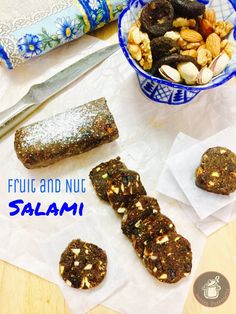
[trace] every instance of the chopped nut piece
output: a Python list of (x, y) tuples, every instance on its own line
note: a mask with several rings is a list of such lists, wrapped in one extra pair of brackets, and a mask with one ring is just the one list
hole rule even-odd
[(78, 255), (80, 253), (80, 249), (72, 249), (71, 251), (76, 255)]
[(143, 208), (141, 202), (137, 202), (135, 205), (139, 210), (143, 210)]
[(88, 288), (92, 287), (91, 286), (89, 282), (87, 277), (85, 277), (82, 279), (81, 288), (84, 288), (86, 286)]
[(163, 279), (167, 279), (167, 274), (162, 274), (159, 278), (161, 281)]
[(108, 178), (108, 174), (106, 173), (107, 174), (103, 174), (102, 177), (104, 179)]
[(156, 240), (157, 245), (158, 244), (162, 244), (169, 241), (169, 237), (166, 235), (162, 237), (158, 237)]
[(116, 186), (111, 186), (111, 190), (116, 194), (120, 193), (119, 192), (119, 188), (115, 187)]
[(95, 171), (99, 172), (101, 168), (99, 167), (95, 169), (97, 170)]
[(214, 186), (216, 184), (212, 181), (209, 181), (208, 184), (208, 186)]
[(64, 270), (64, 266), (60, 265), (60, 274), (63, 274)]
[(190, 273), (184, 273), (185, 278), (186, 277), (190, 275)]
[(93, 266), (92, 264), (87, 264), (84, 268), (84, 270), (91, 270)]
[(118, 209), (117, 212), (122, 214), (123, 213), (126, 211), (126, 208), (122, 208), (122, 207)]
[(72, 286), (72, 283), (68, 280), (66, 280), (66, 284), (70, 286)]
[(202, 174), (203, 172), (203, 171), (202, 167), (198, 167), (196, 171), (196, 174), (197, 176)]
[(212, 172), (211, 176), (214, 177), (220, 177), (220, 174), (217, 172)]
[(158, 272), (157, 271), (157, 267), (154, 267), (153, 270), (154, 273)]
[(154, 255), (150, 256), (150, 259), (153, 260), (157, 260), (157, 256), (152, 256)]
[(74, 264), (74, 266), (79, 266), (79, 261), (75, 261)]

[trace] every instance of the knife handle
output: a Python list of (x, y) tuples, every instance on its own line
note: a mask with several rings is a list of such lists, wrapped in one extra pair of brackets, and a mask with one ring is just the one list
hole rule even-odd
[(0, 138), (1, 138), (20, 123), (32, 112), (38, 107), (32, 100), (32, 99), (28, 93), (26, 96), (25, 96), (18, 102), (13, 106), (12, 107), (1, 112), (0, 113)]

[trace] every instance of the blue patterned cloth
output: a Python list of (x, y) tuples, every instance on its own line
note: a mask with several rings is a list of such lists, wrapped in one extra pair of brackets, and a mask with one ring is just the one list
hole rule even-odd
[(122, 10), (127, 6), (129, 0), (57, 0), (52, 0), (52, 4), (55, 1), (55, 5), (50, 8), (46, 7), (44, 11), (41, 4), (41, 12), (32, 12), (32, 16), (22, 16), (12, 19), (9, 12), (9, 20), (5, 19), (6, 13), (2, 18), (0, 10), (0, 58), (10, 70), (12, 69), (25, 61), (34, 57), (39, 56), (63, 44), (80, 37), (86, 33), (94, 30), (104, 25), (117, 18)]

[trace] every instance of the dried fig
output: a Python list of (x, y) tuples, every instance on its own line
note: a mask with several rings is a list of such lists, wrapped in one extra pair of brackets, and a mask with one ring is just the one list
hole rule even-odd
[(141, 30), (144, 32), (148, 33), (148, 35), (152, 38), (162, 36), (168, 31), (172, 28), (172, 24), (174, 16), (174, 10), (172, 4), (167, 0), (154, 0), (144, 6), (141, 13), (140, 17), (141, 25)]
[(180, 16), (183, 17), (191, 18), (195, 18), (202, 15), (203, 14), (205, 10), (205, 6), (204, 4), (194, 0), (195, 1), (187, 0), (171, 0), (171, 2), (174, 8), (175, 13)]
[(154, 38), (151, 42), (151, 48), (153, 60), (155, 61), (162, 58), (163, 57), (170, 55), (174, 53), (178, 53), (180, 52), (180, 48), (176, 42), (176, 41), (166, 37), (157, 37), (159, 38)]

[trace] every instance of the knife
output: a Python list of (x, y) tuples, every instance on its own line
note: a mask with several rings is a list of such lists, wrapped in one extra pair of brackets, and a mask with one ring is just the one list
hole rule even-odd
[(28, 93), (18, 102), (13, 106), (1, 112), (0, 113), (0, 138), (2, 137), (21, 122), (34, 111), (44, 102), (83, 75), (106, 59), (119, 49), (119, 44), (116, 44), (103, 48), (83, 58), (59, 72), (47, 80), (39, 84), (33, 85), (30, 89)]

